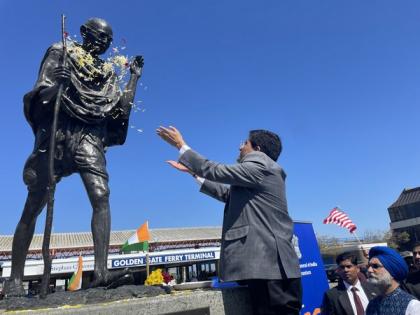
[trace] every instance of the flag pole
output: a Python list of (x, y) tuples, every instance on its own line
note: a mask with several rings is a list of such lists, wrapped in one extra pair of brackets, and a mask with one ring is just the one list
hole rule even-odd
[(147, 277), (149, 277), (150, 271), (149, 255), (149, 254), (148, 250), (146, 253), (146, 271)]
[(355, 231), (352, 232), (352, 233), (358, 242), (360, 246), (361, 245), (362, 247), (362, 242), (361, 241), (357, 235)]
[[(146, 273), (147, 277), (149, 277), (150, 271), (149, 253), (149, 246), (147, 246), (146, 257)], [(146, 225), (147, 231), (149, 231), (148, 224), (148, 220), (146, 220)], [(151, 239), (147, 240), (149, 242), (150, 240)]]
[(360, 246), (360, 251), (361, 249), (363, 255), (367, 260), (368, 258), (368, 251), (364, 248), (362, 243), (361, 241), (355, 232), (354, 230), (352, 233), (354, 235), (358, 242)]

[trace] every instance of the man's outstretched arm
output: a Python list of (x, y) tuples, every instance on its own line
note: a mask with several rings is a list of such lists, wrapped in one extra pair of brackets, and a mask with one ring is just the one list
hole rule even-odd
[(265, 165), (258, 161), (251, 160), (246, 162), (230, 165), (226, 165), (207, 160), (196, 152), (190, 149), (184, 140), (181, 133), (174, 127), (170, 126), (167, 128), (161, 126), (157, 130), (157, 134), (165, 141), (181, 151), (186, 147), (189, 149), (182, 153), (179, 161), (193, 173), (206, 179), (219, 183), (242, 186), (251, 187), (259, 184), (264, 177)]
[(214, 182), (209, 180), (205, 180), (205, 179), (196, 175), (185, 166), (178, 162), (170, 160), (171, 161), (167, 161), (171, 166), (178, 170), (182, 172), (188, 173), (192, 175), (200, 186), (200, 192), (201, 192), (220, 201), (225, 203), (228, 200), (230, 191), (229, 187), (225, 185)]
[(214, 182), (209, 180), (205, 180), (202, 185), (200, 191), (201, 192), (220, 201), (225, 203), (228, 201), (230, 193), (230, 188), (226, 185)]

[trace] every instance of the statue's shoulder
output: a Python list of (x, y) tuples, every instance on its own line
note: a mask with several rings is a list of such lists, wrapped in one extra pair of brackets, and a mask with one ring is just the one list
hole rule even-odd
[(47, 49), (41, 62), (41, 66), (39, 70), (40, 71), (42, 70), (42, 66), (45, 62), (48, 58), (48, 60), (60, 58), (60, 55), (61, 57), (63, 51), (63, 47), (62, 43), (58, 42), (53, 44)]
[(61, 54), (63, 50), (63, 46), (62, 43), (58, 42), (57, 42), (48, 47), (45, 53), (45, 54), (44, 58), (49, 55), (52, 54)]
[(63, 44), (60, 42), (58, 42), (53, 44), (47, 49), (46, 54), (46, 55), (51, 54), (61, 54), (63, 50)]
[(62, 50), (63, 48), (63, 44), (60, 42), (58, 42), (53, 44), (47, 49), (50, 50)]

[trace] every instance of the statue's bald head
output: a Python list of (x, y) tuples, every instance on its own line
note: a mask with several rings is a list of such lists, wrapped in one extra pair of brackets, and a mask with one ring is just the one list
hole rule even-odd
[(113, 32), (111, 27), (109, 23), (103, 19), (99, 18), (90, 18), (80, 27), (81, 34), (84, 40), (84, 44), (88, 47), (94, 52), (98, 54), (102, 54), (107, 50), (111, 43), (113, 38)]
[(99, 18), (89, 18), (81, 27), (81, 32), (87, 32), (91, 31), (96, 32), (102, 32), (106, 34), (112, 38), (113, 34), (112, 28), (111, 27), (109, 23), (103, 19)]

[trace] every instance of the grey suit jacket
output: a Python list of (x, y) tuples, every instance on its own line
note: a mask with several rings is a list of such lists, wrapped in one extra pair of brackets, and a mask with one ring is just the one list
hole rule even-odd
[(281, 167), (264, 153), (257, 151), (249, 153), (238, 164), (225, 165), (207, 160), (193, 150), (188, 150), (180, 157), (179, 161), (197, 175), (205, 179), (200, 191), (225, 203), (220, 264), (220, 278), (226, 281), (233, 281), (249, 279), (268, 279), (301, 278), (299, 262), (292, 243), (293, 229), (293, 222), (289, 216), (285, 194), (285, 174)]
[[(341, 282), (338, 286), (331, 289), (327, 291), (324, 296), (321, 315), (355, 315), (353, 311), (345, 285)], [(375, 287), (371, 284), (367, 282), (361, 282), (361, 285), (369, 301), (378, 296), (379, 293)]]

